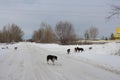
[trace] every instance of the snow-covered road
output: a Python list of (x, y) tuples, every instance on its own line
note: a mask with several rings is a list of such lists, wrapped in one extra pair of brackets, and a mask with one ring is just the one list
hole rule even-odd
[[(15, 50), (11, 47), (7, 52), (6, 50), (6, 54), (1, 57), (0, 58), (0, 80), (120, 80), (120, 74), (117, 74), (112, 72), (108, 70), (106, 70), (83, 61), (83, 59), (78, 59), (69, 55), (65, 54), (61, 54), (63, 51), (58, 50), (58, 53), (56, 47), (54, 51), (53, 49), (52, 52), (48, 50), (44, 47), (34, 45), (31, 43), (23, 42), (25, 43), (20, 43), (19, 45), (15, 45), (19, 48), (16, 50)], [(58, 61), (53, 66), (52, 64), (48, 65), (46, 61), (46, 56), (49, 54), (56, 54), (58, 57)]]

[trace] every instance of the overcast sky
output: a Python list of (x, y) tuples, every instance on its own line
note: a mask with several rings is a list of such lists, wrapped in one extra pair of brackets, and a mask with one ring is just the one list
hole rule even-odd
[(31, 35), (35, 29), (36, 30), (41, 27), (40, 26), (41, 22), (45, 22), (49, 24), (54, 28), (57, 22), (58, 23), (60, 21), (67, 21), (72, 23), (76, 31), (76, 32), (79, 36), (83, 36), (83, 32), (87, 29), (93, 25), (93, 26), (98, 28), (99, 32), (99, 36), (97, 37), (108, 36), (114, 32), (116, 27), (120, 27), (120, 17), (118, 18), (111, 18), (113, 19), (108, 21), (106, 18), (109, 14), (111, 8), (110, 5), (120, 5), (120, 0), (0, 0), (0, 30), (5, 25), (14, 23), (18, 25), (25, 33), (24, 38), (26, 39), (31, 38)]

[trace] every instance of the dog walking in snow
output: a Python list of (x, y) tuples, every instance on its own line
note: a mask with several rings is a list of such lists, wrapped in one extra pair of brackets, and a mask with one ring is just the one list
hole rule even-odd
[(47, 58), (47, 62), (49, 65), (49, 60), (51, 60), (54, 65), (55, 59), (57, 62), (57, 56), (53, 55), (48, 55)]
[(70, 53), (70, 49), (67, 49), (67, 53), (69, 54)]
[(14, 48), (16, 51), (18, 47), (14, 47)]

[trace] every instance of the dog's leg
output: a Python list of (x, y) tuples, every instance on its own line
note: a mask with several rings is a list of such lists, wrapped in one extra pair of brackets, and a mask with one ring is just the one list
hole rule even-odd
[(54, 66), (55, 64), (54, 65), (55, 59), (52, 60), (53, 64)]
[(47, 64), (49, 64), (49, 59), (47, 59)]

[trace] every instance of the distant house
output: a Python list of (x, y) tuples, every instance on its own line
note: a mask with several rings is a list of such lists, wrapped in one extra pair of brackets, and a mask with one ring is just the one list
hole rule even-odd
[(115, 39), (120, 39), (120, 27), (117, 27), (114, 34)]

